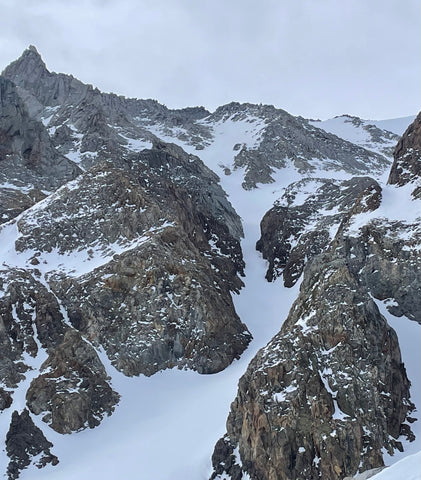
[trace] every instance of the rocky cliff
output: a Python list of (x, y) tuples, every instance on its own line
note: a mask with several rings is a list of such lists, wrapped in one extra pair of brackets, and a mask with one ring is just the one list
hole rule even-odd
[(389, 184), (402, 186), (410, 183), (414, 185), (414, 189), (412, 195), (416, 198), (421, 198), (421, 192), (420, 180), (421, 172), (420, 160), (421, 150), (421, 114), (419, 114), (415, 120), (408, 128), (396, 146), (394, 159), (389, 178)]
[(381, 199), (381, 188), (375, 180), (369, 177), (354, 177), (349, 180), (342, 181), (322, 178), (305, 178), (288, 186), (280, 199), (276, 201), (272, 209), (267, 212), (261, 222), (261, 237), (255, 246), (269, 263), (266, 277), (269, 282), (282, 275), (285, 286), (290, 287), (294, 285), (300, 277), (307, 261), (328, 248), (340, 225), (351, 211), (357, 209), (361, 213), (373, 210), (379, 206)]
[(28, 109), (18, 93), (18, 89), (15, 84), (0, 75), (0, 160), (1, 164), (0, 181), (0, 219), (1, 223), (9, 220), (31, 206), (64, 183), (75, 178), (81, 171), (74, 163), (56, 151), (52, 142), (42, 123), (30, 116)]

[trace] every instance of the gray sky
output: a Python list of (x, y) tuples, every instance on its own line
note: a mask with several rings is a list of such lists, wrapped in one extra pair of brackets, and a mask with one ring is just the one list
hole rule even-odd
[(172, 108), (202, 105), (213, 111), (217, 106), (233, 101), (273, 104), (296, 115), (323, 119), (345, 113), (371, 119), (393, 118), (417, 113), (421, 107), (421, 4), (418, 0), (0, 0), (0, 70), (19, 56), (28, 45), (34, 43), (50, 70), (68, 73), (103, 90), (138, 98), (154, 98)]

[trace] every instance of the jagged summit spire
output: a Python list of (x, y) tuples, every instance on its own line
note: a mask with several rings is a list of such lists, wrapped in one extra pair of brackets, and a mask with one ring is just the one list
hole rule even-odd
[(42, 75), (48, 72), (46, 65), (38, 51), (34, 45), (30, 45), (22, 54), (19, 58), (6, 67), (2, 74), (13, 81), (17, 78), (38, 78)]
[(38, 54), (39, 56), (39, 53), (37, 49), (34, 45), (29, 45), (28, 49), (27, 50), (31, 51)]

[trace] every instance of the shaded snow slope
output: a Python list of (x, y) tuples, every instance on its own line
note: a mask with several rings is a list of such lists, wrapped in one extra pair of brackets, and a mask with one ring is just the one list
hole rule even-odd
[[(380, 127), (369, 120), (364, 120), (357, 117), (344, 115), (323, 121), (310, 121), (309, 123), (341, 138), (371, 151), (384, 155), (388, 157), (392, 157), (394, 149), (399, 138), (400, 134), (395, 133), (394, 130), (388, 131), (386, 127)], [(390, 125), (393, 129), (394, 125), (391, 120)], [(411, 123), (409, 119), (407, 126)]]

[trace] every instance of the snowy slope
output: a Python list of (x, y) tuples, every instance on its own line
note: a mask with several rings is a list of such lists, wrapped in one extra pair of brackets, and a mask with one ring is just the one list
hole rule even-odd
[(401, 119), (395, 119), (379, 122), (368, 120), (364, 120), (357, 117), (347, 115), (344, 115), (323, 121), (310, 121), (309, 123), (328, 132), (371, 151), (391, 157), (395, 146), (400, 136), (409, 124), (413, 121), (415, 117), (405, 117)]
[[(44, 469), (40, 472), (32, 470), (22, 474), (21, 479), (54, 479), (87, 478), (110, 480), (117, 477), (164, 480), (189, 478), (194, 479), (207, 479), (210, 472), (210, 458), (215, 442), (223, 433), (230, 404), (236, 393), (237, 381), (258, 349), (267, 343), (278, 330), (297, 294), (297, 288), (286, 290), (279, 284), (268, 284), (264, 278), (265, 266), (255, 249), (255, 243), (259, 235), (259, 223), (261, 218), (279, 194), (279, 189), (293, 178), (298, 179), (296, 171), (292, 170), (276, 185), (267, 185), (255, 192), (248, 192), (241, 188), (242, 175), (240, 171), (223, 178), (223, 186), (230, 194), (230, 200), (243, 218), (245, 234), (243, 245), (246, 263), (246, 287), (234, 299), (238, 315), (248, 326), (254, 337), (254, 341), (241, 359), (219, 374), (208, 376), (201, 376), (194, 373), (174, 370), (162, 372), (151, 377), (127, 378), (116, 371), (102, 355), (112, 379), (112, 385), (121, 394), (122, 399), (116, 412), (96, 429), (65, 437), (49, 431), (49, 437), (55, 446), (54, 451), (61, 461), (57, 467)], [(209, 165), (215, 166), (214, 162), (232, 152), (231, 141), (235, 141), (237, 131), (232, 133), (233, 137), (218, 136), (213, 147), (203, 154)]]
[[(33, 469), (23, 472), (21, 476), (22, 480), (68, 480), (76, 478), (111, 480), (118, 478), (149, 480), (205, 480), (210, 475), (210, 458), (215, 442), (223, 433), (230, 404), (235, 396), (239, 378), (259, 348), (265, 345), (278, 330), (298, 292), (298, 285), (288, 291), (280, 282), (267, 283), (264, 278), (266, 265), (254, 248), (260, 235), (259, 226), (260, 219), (282, 192), (284, 187), (301, 178), (296, 169), (291, 166), (277, 172), (275, 184), (261, 185), (254, 191), (245, 191), (241, 186), (244, 172), (237, 170), (230, 175), (224, 175), (225, 167), (231, 168), (235, 152), (232, 147), (238, 143), (257, 145), (261, 125), (257, 122), (230, 122), (227, 129), (222, 123), (214, 126), (214, 137), (207, 147), (199, 152), (186, 143), (178, 141), (181, 146), (192, 153), (199, 154), (206, 164), (220, 175), (223, 188), (228, 192), (230, 201), (243, 219), (245, 236), (242, 245), (246, 263), (245, 288), (234, 299), (238, 314), (254, 336), (254, 340), (241, 359), (222, 372), (215, 375), (203, 376), (191, 372), (174, 370), (161, 372), (151, 377), (127, 378), (113, 368), (103, 352), (99, 352), (112, 379), (112, 385), (122, 396), (120, 404), (115, 413), (94, 430), (86, 430), (77, 434), (62, 436), (48, 429), (48, 437), (54, 444), (53, 452), (60, 458), (60, 464), (54, 468), (48, 467), (40, 471)], [(413, 323), (407, 324), (399, 320), (402, 330), (397, 332), (402, 340), (402, 352), (412, 352), (412, 347), (407, 342), (417, 342), (421, 337), (421, 328)], [(413, 391), (420, 412), (419, 384), (415, 381), (417, 358), (409, 354), (407, 369), (413, 381)], [(394, 470), (405, 472), (414, 461), (409, 458), (397, 464)], [(35, 416), (38, 426), (46, 432), (46, 426)], [(315, 177), (329, 175), (326, 171), (314, 172)], [(350, 176), (337, 172), (334, 177), (346, 179)], [(411, 445), (413, 451), (421, 448), (418, 442)], [(176, 140), (168, 135), (164, 140)]]
[(415, 115), (411, 115), (413, 116), (401, 117), (393, 119), (379, 120), (368, 120), (367, 122), (374, 125), (379, 128), (392, 132), (400, 136), (404, 133), (407, 128), (415, 119)]
[(372, 477), (371, 476), (372, 480), (421, 480), (421, 452), (410, 455), (403, 459), (398, 462), (389, 468), (384, 469), (383, 471)]

